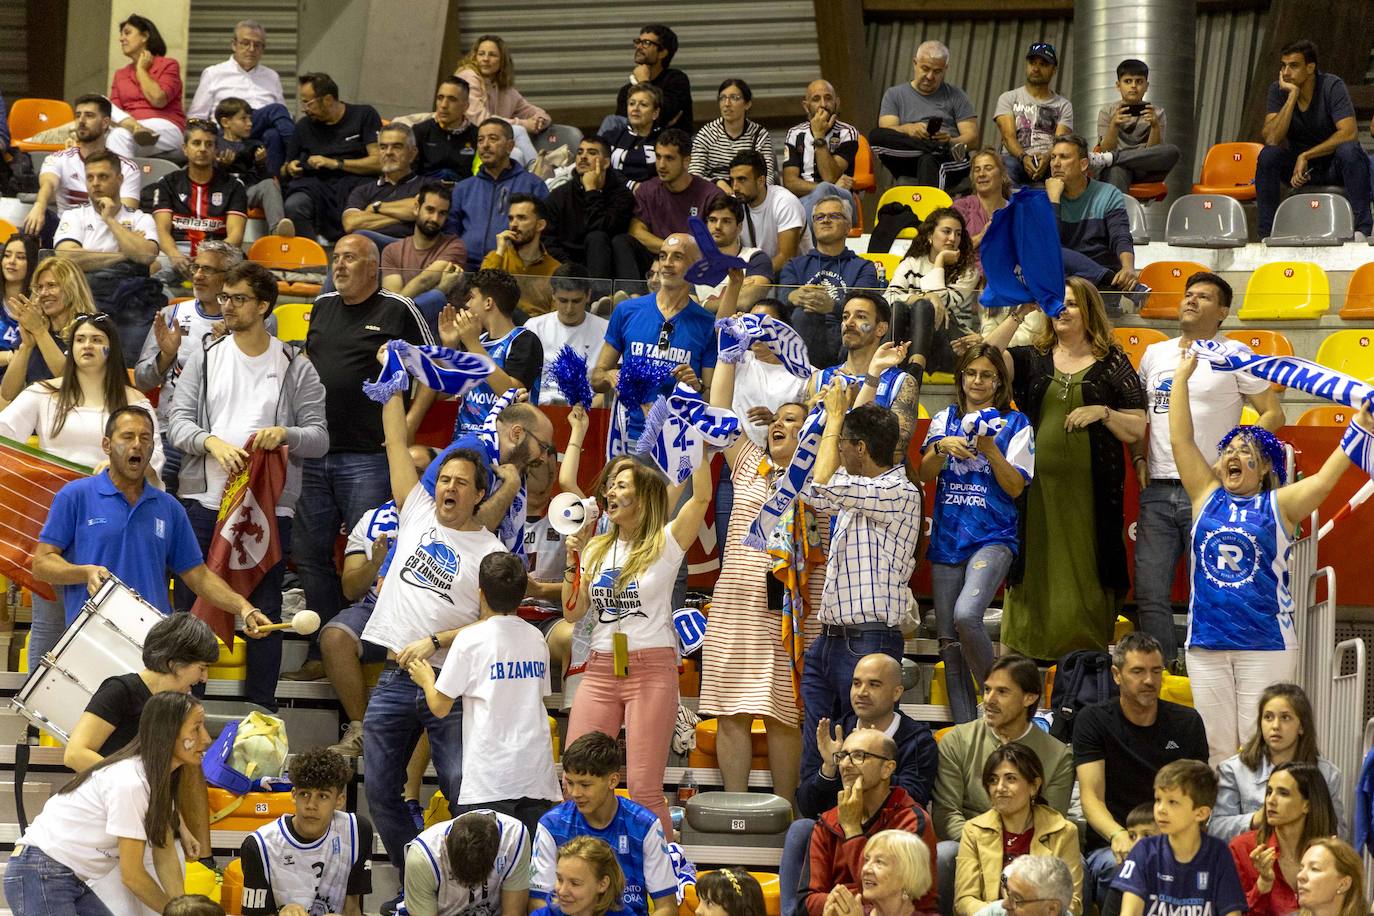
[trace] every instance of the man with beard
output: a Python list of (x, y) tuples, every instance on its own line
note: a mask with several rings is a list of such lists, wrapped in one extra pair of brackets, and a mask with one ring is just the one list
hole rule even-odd
[(1044, 180), (1050, 170), (1050, 149), (1056, 137), (1071, 133), (1073, 129), (1073, 108), (1070, 101), (1053, 90), (1051, 85), (1058, 66), (1057, 52), (1053, 45), (1046, 42), (1035, 42), (1029, 46), (1026, 57), (1026, 74), (1024, 86), (1002, 93), (998, 98), (995, 110), (995, 121), (1002, 136), (1004, 152), (1003, 158), (1011, 181), (1018, 186)]
[(806, 343), (810, 358), (815, 365), (828, 366), (838, 361), (841, 314), (840, 307), (851, 292), (861, 289), (876, 290), (881, 288), (875, 265), (849, 249), (846, 242), (853, 219), (852, 201), (833, 194), (821, 199), (813, 207), (810, 219), (815, 246), (809, 253), (792, 258), (784, 265), (779, 280), (792, 307), (791, 323)]
[[(230, 270), (219, 297), (228, 334), (192, 352), (172, 404), (167, 438), (183, 453), (179, 494), (202, 552), (209, 549), (226, 483), (249, 465), (248, 439), (254, 451), (288, 447), (286, 482), (277, 501), (276, 512), (282, 557), (264, 576), (249, 599), (273, 622), (280, 622), (283, 573), (291, 542), (292, 520), (305, 459), (322, 457), (328, 450), (329, 438), (325, 423), (325, 392), (315, 368), (299, 349), (272, 337), (265, 323), (277, 300), (277, 281), (266, 267), (247, 261)], [(249, 645), (245, 686), (248, 701), (276, 710), (276, 685), (280, 671), (281, 633), (274, 633)], [(178, 592), (178, 610), (190, 610), (191, 598)]]
[(561, 263), (544, 249), (543, 239), (548, 223), (544, 200), (527, 194), (517, 193), (510, 196), (507, 208), (507, 228), (496, 234), (496, 248), (485, 255), (481, 263), (481, 269), (502, 271), (516, 278), (519, 285), (520, 295), (518, 305), (522, 311), (516, 318), (521, 324), (528, 316), (546, 314), (551, 308), (548, 278)]
[(378, 132), (378, 149), (381, 173), (375, 182), (360, 184), (352, 190), (341, 218), (344, 229), (371, 237), (384, 251), (394, 240), (408, 236), (416, 219), (416, 196), (424, 180), (411, 169), (417, 155), (416, 138), (409, 126), (397, 123), (386, 126)]
[(281, 174), (287, 182), (284, 208), (298, 235), (311, 239), (320, 234), (330, 241), (338, 240), (344, 233), (340, 217), (350, 193), (365, 177), (379, 174), (378, 132), (381, 127), (380, 116), (372, 106), (357, 103), (345, 104), (338, 97), (339, 90), (336, 82), (325, 73), (307, 73), (300, 76), (299, 103), (304, 116), (299, 119), (286, 150), (286, 159)]
[(464, 309), (446, 308), (439, 317), (440, 339), (444, 346), (485, 354), (493, 360), (496, 368), (489, 376), (466, 394), (459, 408), (453, 438), (479, 430), (500, 395), (512, 388), (527, 390), (530, 403), (539, 403), (539, 385), (544, 359), (542, 344), (535, 333), (515, 324), (513, 318), (521, 291), (514, 277), (499, 269), (485, 268), (474, 273), (467, 284), (469, 294)]
[(655, 144), (655, 169), (658, 177), (638, 184), (635, 191), (636, 204), (628, 235), (614, 239), (618, 277), (622, 279), (642, 277), (671, 234), (687, 232), (689, 216), (703, 216), (711, 200), (722, 192), (713, 183), (690, 173), (691, 137), (681, 130), (670, 128), (661, 133)]
[[(93, 94), (78, 97), (73, 104), (75, 113), (74, 130), (76, 145), (46, 156), (40, 169), (39, 188), (35, 201), (22, 226), (24, 233), (42, 236), (45, 245), (49, 244), (59, 216), (68, 210), (87, 202), (85, 162), (90, 155), (108, 148), (120, 157), (122, 179), (118, 194), (125, 206), (135, 210), (140, 204), (141, 172), (133, 159), (135, 152), (130, 134), (112, 130), (112, 105), (104, 96)], [(55, 208), (55, 217), (48, 209)]]
[(191, 261), (202, 243), (209, 240), (223, 240), (236, 249), (242, 247), (248, 206), (246, 189), (240, 180), (216, 170), (216, 146), (218, 131), (210, 121), (191, 119), (185, 129), (183, 148), (188, 164), (186, 168), (164, 176), (153, 188), (152, 207), (159, 246), (171, 267), (184, 276), (191, 274)]
[[(723, 254), (739, 257), (746, 262), (745, 276), (738, 298), (736, 312), (747, 312), (769, 289), (774, 272), (769, 255), (759, 248), (745, 246), (740, 239), (746, 211), (742, 201), (735, 197), (720, 195), (709, 204), (704, 220), (711, 237)], [(722, 278), (716, 285), (697, 284), (694, 288), (694, 298), (708, 310), (723, 317), (719, 312), (729, 278)]]
[[(115, 268), (126, 262), (137, 263), (142, 271), (157, 258), (156, 226), (152, 218), (137, 208), (129, 208), (119, 195), (122, 181), (123, 160), (107, 149), (90, 154), (84, 164), (87, 189), (87, 203), (69, 210), (64, 214), (53, 237), (57, 254), (71, 260), (88, 273)], [(99, 303), (101, 288), (92, 289)]]
[(796, 196), (785, 188), (768, 184), (767, 166), (761, 154), (753, 150), (739, 153), (730, 163), (730, 183), (734, 194), (746, 207), (743, 240), (769, 254), (774, 275), (795, 255), (804, 254), (811, 249), (811, 241), (804, 232), (806, 219), (805, 210)]
[(809, 83), (801, 103), (807, 119), (788, 130), (785, 142), (786, 153), (782, 174), (782, 185), (800, 199), (808, 214), (820, 199), (831, 194), (850, 195), (851, 202), (856, 202), (852, 196), (854, 167), (859, 149), (859, 134), (857, 128), (838, 119), (840, 101), (832, 84), (819, 78)]
[(635, 204), (634, 195), (627, 186), (623, 175), (611, 167), (611, 148), (606, 140), (598, 136), (588, 136), (580, 142), (576, 156), (575, 172), (572, 179), (551, 191), (545, 205), (547, 212), (546, 234), (549, 251), (562, 262), (575, 261), (586, 264), (589, 278), (608, 280), (615, 278), (612, 239), (628, 231)]
[(415, 123), (413, 130), (418, 152), (416, 168), (423, 176), (450, 181), (461, 181), (473, 175), (473, 164), (477, 154), (477, 126), (466, 119), (470, 88), (464, 80), (455, 76), (448, 76), (441, 81), (436, 91), (433, 117)]
[(382, 287), (413, 300), (436, 336), (438, 316), (446, 303), (462, 304), (450, 298), (459, 287), (464, 276), (463, 266), (466, 260), (466, 249), (460, 237), (441, 232), (451, 206), (452, 191), (438, 181), (426, 181), (420, 188), (415, 200), (415, 224), (411, 236), (386, 246), (381, 253)]
[(678, 128), (690, 134), (693, 129), (693, 109), (690, 80), (683, 71), (671, 68), (670, 64), (678, 49), (678, 39), (674, 31), (665, 25), (651, 24), (643, 27), (634, 41), (634, 68), (629, 82), (622, 86), (618, 93), (615, 114), (606, 119), (598, 132), (604, 135), (609, 131), (608, 125), (612, 117), (623, 119), (627, 116), (628, 95), (635, 86), (647, 84), (659, 88), (663, 97), (658, 123), (659, 128)]
[(513, 129), (510, 123), (500, 118), (489, 118), (478, 125), (477, 146), (482, 167), (470, 178), (459, 182), (454, 192), (446, 229), (462, 238), (467, 252), (466, 269), (476, 269), (486, 255), (497, 247), (497, 235), (507, 228), (507, 207), (514, 195), (523, 194), (543, 199), (549, 194), (544, 181), (510, 158), (515, 145)]

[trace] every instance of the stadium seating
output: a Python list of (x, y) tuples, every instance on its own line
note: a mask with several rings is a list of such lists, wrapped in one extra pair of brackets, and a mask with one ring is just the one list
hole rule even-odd
[(1139, 327), (1118, 327), (1113, 329), (1114, 336), (1124, 349), (1135, 368), (1139, 369), (1141, 357), (1148, 346), (1154, 343), (1167, 340), (1168, 336), (1163, 332), (1153, 328)]
[(1275, 215), (1271, 234), (1263, 241), (1268, 247), (1337, 246), (1354, 238), (1353, 212), (1347, 199), (1342, 195), (1321, 193), (1302, 193), (1290, 196), (1281, 203)]
[(1343, 320), (1365, 320), (1374, 319), (1374, 261), (1360, 265), (1349, 278), (1343, 305), (1338, 314)]
[(584, 136), (582, 131), (574, 126), (563, 124), (552, 124), (532, 140), (537, 152), (547, 153), (566, 145), (571, 156), (575, 157), (579, 146)]
[(891, 253), (875, 253), (871, 252), (860, 255), (865, 259), (869, 260), (878, 265), (880, 280), (885, 284), (890, 282), (902, 258), (900, 255)]
[(1179, 198), (1170, 207), (1166, 224), (1166, 242), (1172, 246), (1208, 248), (1212, 249), (1244, 247), (1248, 240), (1248, 229), (1243, 208), (1238, 200), (1218, 194), (1191, 194)]
[[(1238, 329), (1224, 332), (1226, 337), (1248, 346), (1253, 352), (1263, 355), (1279, 355), (1290, 356), (1294, 354), (1294, 348), (1288, 337), (1280, 331), (1265, 329)], [(1277, 391), (1282, 391), (1284, 386), (1275, 384), (1270, 387)]]
[(856, 193), (864, 193), (876, 190), (876, 180), (871, 147), (865, 135), (859, 134), (858, 140), (859, 146), (854, 165), (853, 184), (852, 190)]
[[(255, 240), (248, 253), (248, 259), (257, 262), (270, 269), (284, 271), (298, 271), (313, 268), (322, 270), (328, 266), (328, 258), (323, 248), (315, 241), (301, 237), (288, 237), (268, 235)], [(320, 283), (296, 282), (278, 280), (279, 293), (306, 296), (317, 296), (321, 290)]]
[(1330, 304), (1329, 282), (1325, 271), (1318, 265), (1306, 262), (1279, 261), (1261, 264), (1250, 276), (1238, 314), (1242, 320), (1294, 320), (1318, 318), (1329, 310)]
[(1309, 408), (1300, 415), (1295, 424), (1299, 426), (1332, 427), (1343, 428), (1347, 426), (1353, 414), (1351, 410), (1343, 405), (1322, 405)]
[[(946, 192), (938, 188), (926, 186), (899, 185), (889, 189), (881, 195), (878, 204), (879, 212), (887, 203), (898, 202), (904, 204), (923, 220), (936, 209), (950, 206), (953, 200)], [(909, 239), (915, 237), (915, 230), (908, 228), (899, 232), (897, 239)]]
[(1150, 243), (1151, 239), (1143, 207), (1138, 200), (1130, 196), (1125, 196), (1125, 201), (1130, 223), (1130, 229), (1133, 243), (1137, 245), (1146, 245)]
[(1324, 366), (1339, 371), (1374, 385), (1374, 330), (1347, 329), (1333, 332), (1322, 342), (1317, 351), (1316, 362)]
[(9, 110), (8, 125), (12, 144), (24, 152), (55, 151), (63, 149), (63, 144), (46, 144), (30, 142), (29, 138), (39, 133), (72, 121), (76, 118), (73, 109), (66, 101), (49, 99), (25, 98), (14, 101)]
[(167, 175), (181, 170), (181, 166), (169, 159), (137, 157), (134, 161), (139, 166), (142, 173), (142, 186), (145, 190), (158, 182)]
[(1127, 195), (1143, 204), (1165, 200), (1168, 192), (1166, 184), (1161, 182), (1145, 182), (1135, 183), (1129, 186)]
[(1145, 266), (1141, 271), (1139, 278), (1140, 283), (1151, 288), (1151, 293), (1139, 312), (1140, 317), (1147, 318), (1177, 320), (1182, 297), (1185, 291), (1187, 278), (1196, 272), (1208, 270), (1203, 264), (1187, 261), (1156, 261)]
[(1241, 142), (1215, 144), (1208, 151), (1205, 157), (1199, 182), (1193, 185), (1193, 194), (1211, 194), (1227, 196), (1239, 201), (1255, 200), (1256, 193), (1254, 184), (1258, 158), (1263, 146), (1257, 143)]
[(305, 341), (308, 330), (311, 311), (313, 303), (296, 302), (278, 304), (273, 313), (277, 323), (277, 337), (283, 341), (301, 343)]

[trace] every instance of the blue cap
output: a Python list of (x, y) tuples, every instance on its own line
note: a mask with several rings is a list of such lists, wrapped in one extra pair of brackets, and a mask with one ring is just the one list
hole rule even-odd
[(1035, 42), (1030, 45), (1025, 58), (1029, 59), (1039, 57), (1057, 67), (1058, 63), (1057, 53), (1055, 48), (1052, 44), (1045, 42)]

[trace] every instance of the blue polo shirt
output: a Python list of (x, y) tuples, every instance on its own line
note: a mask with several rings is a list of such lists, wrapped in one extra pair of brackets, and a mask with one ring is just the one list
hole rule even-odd
[[(71, 565), (102, 565), (164, 614), (172, 612), (168, 599), (168, 570), (179, 575), (203, 563), (203, 556), (185, 511), (176, 498), (146, 483), (137, 502), (131, 506), (105, 472), (66, 484), (57, 494), (38, 540), (56, 547)], [(88, 596), (85, 582), (63, 587), (67, 625), (73, 622)]]
[[(658, 307), (656, 294), (649, 294), (623, 301), (613, 312), (604, 340), (622, 355), (622, 364), (632, 358), (642, 358), (674, 367), (687, 363), (700, 379), (706, 369), (713, 369), (717, 361), (717, 342), (714, 315), (694, 301), (672, 319), (668, 340), (669, 346), (665, 351), (658, 346), (665, 323), (664, 316)], [(635, 442), (643, 431), (644, 421), (642, 405), (626, 405), (629, 420), (627, 433), (630, 442)], [(669, 395), (676, 383), (671, 377), (657, 394)]]

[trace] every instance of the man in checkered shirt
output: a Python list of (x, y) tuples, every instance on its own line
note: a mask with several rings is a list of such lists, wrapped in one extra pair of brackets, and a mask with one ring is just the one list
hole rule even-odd
[[(846, 413), (851, 398), (843, 379), (838, 379), (827, 388), (824, 398), (827, 422), (820, 442), (813, 478), (802, 497), (815, 508), (834, 515), (820, 614), (822, 634), (807, 648), (801, 686), (804, 708), (802, 776), (818, 770), (821, 763), (817, 746), (817, 727), (822, 718), (836, 723), (851, 713), (850, 688), (856, 662), (869, 653), (884, 653), (901, 660), (904, 640), (899, 625), (912, 599), (908, 582), (915, 570), (916, 550), (922, 523), (922, 491), (907, 479), (904, 465), (893, 463), (901, 430), (896, 415), (888, 409), (869, 402)], [(876, 386), (878, 380), (868, 377), (863, 384)]]

